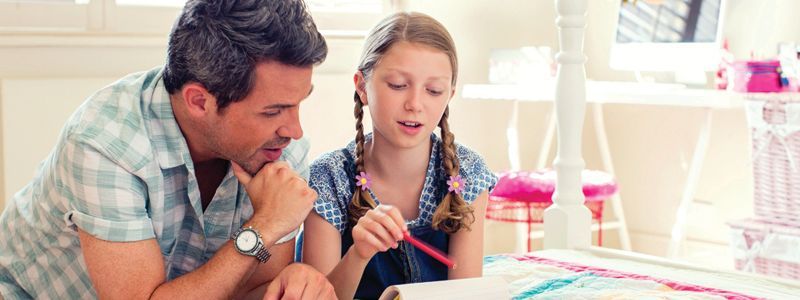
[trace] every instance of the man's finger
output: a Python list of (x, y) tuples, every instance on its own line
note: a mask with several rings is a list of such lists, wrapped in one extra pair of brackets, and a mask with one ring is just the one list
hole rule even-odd
[[(307, 278), (308, 282), (305, 286), (305, 288), (300, 299), (305, 300), (313, 300), (320, 299), (320, 289), (324, 286), (319, 282), (309, 282), (317, 278), (316, 277)], [(315, 274), (314, 272), (309, 274)]]
[(240, 182), (244, 185), (248, 185), (250, 181), (253, 177), (239, 165), (235, 162), (231, 160), (231, 164), (234, 174)]
[(282, 291), (281, 287), (280, 278), (275, 277), (272, 282), (268, 285), (267, 290), (263, 298), (263, 300), (279, 300), (282, 295)]
[(286, 285), (283, 292), (282, 297), (285, 299), (301, 299), (303, 292), (307, 287), (307, 282), (303, 281), (295, 280), (289, 280)]
[(289, 171), (293, 171), (292, 169), (287, 162), (283, 161), (272, 161), (274, 162), (269, 162), (265, 164), (262, 168), (262, 170), (267, 169), (271, 172), (277, 172), (282, 169), (288, 169)]
[(337, 300), (336, 294), (334, 289), (330, 283), (326, 283), (321, 291), (320, 298), (321, 299), (328, 299)]

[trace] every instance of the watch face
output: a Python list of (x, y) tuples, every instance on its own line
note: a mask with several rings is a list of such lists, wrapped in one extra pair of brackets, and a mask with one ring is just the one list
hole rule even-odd
[(236, 247), (241, 251), (245, 252), (249, 252), (253, 250), (257, 245), (258, 240), (257, 236), (255, 232), (251, 230), (245, 230), (240, 233), (235, 240)]

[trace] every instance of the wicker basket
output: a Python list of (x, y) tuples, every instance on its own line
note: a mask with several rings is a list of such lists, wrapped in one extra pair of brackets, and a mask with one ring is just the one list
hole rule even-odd
[(751, 95), (747, 105), (747, 114), (753, 148), (754, 204), (754, 208), (757, 219), (769, 221), (776, 224), (800, 227), (800, 96), (796, 93), (772, 93), (774, 94)]
[(744, 271), (796, 280), (800, 280), (800, 229), (792, 227), (771, 224), (766, 222), (753, 219), (746, 219), (727, 223), (731, 228), (731, 245), (737, 269)]

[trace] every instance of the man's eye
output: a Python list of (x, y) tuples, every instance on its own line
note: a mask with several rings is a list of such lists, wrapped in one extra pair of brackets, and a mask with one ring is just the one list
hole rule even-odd
[(272, 111), (268, 111), (261, 113), (265, 116), (270, 117), (274, 117), (279, 115), (281, 111), (279, 110), (270, 110)]

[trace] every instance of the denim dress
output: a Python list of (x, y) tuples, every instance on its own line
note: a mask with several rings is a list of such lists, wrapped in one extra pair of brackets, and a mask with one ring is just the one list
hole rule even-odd
[[(324, 154), (311, 165), (309, 184), (319, 195), (314, 205), (314, 210), (337, 229), (342, 235), (341, 253), (342, 257), (353, 244), (351, 231), (354, 224), (349, 224), (347, 216), (347, 208), (356, 187), (355, 142), (351, 142), (346, 148)], [(444, 280), (448, 278), (448, 270), (446, 266), (409, 243), (400, 242), (398, 248), (376, 253), (365, 268), (354, 298), (365, 299), (378, 298), (385, 288), (391, 285), (400, 284)], [(443, 197), (448, 192), (447, 177), (443, 169), (440, 149), (441, 141), (437, 135), (431, 134), (433, 144), (423, 189), (419, 202), (419, 216), (415, 219), (406, 222), (410, 235), (429, 244), (447, 254), (450, 236), (444, 232), (432, 228), (433, 213)], [(465, 201), (470, 204), (484, 191), (491, 191), (498, 179), (477, 153), (464, 146), (456, 144), (456, 152), (460, 162), (459, 174), (464, 178), (466, 187), (462, 194)], [(368, 190), (377, 204), (381, 197)], [(373, 138), (371, 134), (366, 136), (367, 141)]]

